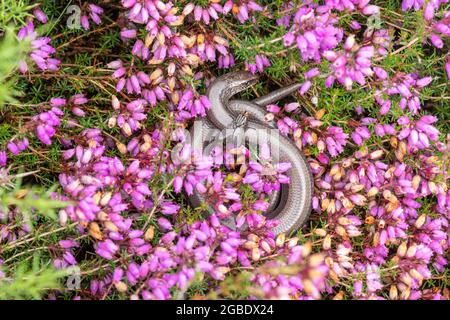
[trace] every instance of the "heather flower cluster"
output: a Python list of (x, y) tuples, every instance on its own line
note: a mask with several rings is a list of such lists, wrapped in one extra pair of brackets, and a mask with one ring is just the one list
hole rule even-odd
[[(30, 42), (29, 56), (17, 66), (22, 75), (19, 81), (34, 94), (37, 75), (52, 88), (45, 95), (37, 94), (29, 112), (13, 125), (18, 128), (0, 140), (0, 188), (12, 186), (10, 173), (32, 164), (19, 162), (31, 154), (40, 167), (26, 183), (55, 182), (50, 198), (67, 204), (57, 212), (56, 221), (40, 218), (36, 209), (27, 212), (16, 202), (0, 210), (0, 281), (19, 257), (10, 249), (41, 241), (32, 231), (43, 232), (46, 243), (35, 250), (42, 250), (55, 269), (82, 268), (81, 290), (47, 290), (45, 298), (99, 299), (112, 298), (146, 300), (227, 298), (230, 283), (239, 283), (244, 275), (251, 285), (246, 287), (247, 299), (448, 299), (448, 289), (427, 280), (446, 278), (449, 241), (450, 195), (448, 167), (450, 147), (445, 124), (432, 106), (448, 96), (430, 96), (437, 83), (450, 80), (450, 58), (447, 53), (450, 22), (445, 0), (421, 1), (403, 0), (397, 12), (422, 11), (424, 35), (416, 34), (405, 40), (395, 27), (407, 32), (411, 26), (393, 23), (372, 24), (384, 9), (369, 0), (288, 1), (278, 6), (255, 0), (164, 1), (158, 0), (123, 0), (113, 4), (109, 1), (81, 1), (80, 34), (66, 40), (76, 43), (73, 47), (56, 45), (66, 36), (51, 32), (45, 36), (34, 26), (55, 20), (37, 6), (18, 30), (17, 39)], [(190, 144), (190, 129), (195, 120), (203, 120), (212, 106), (205, 92), (216, 76), (234, 70), (245, 70), (261, 76), (262, 86), (255, 86), (245, 94), (258, 96), (293, 79), (302, 84), (293, 96), (263, 107), (265, 118), (284, 136), (292, 140), (307, 158), (314, 180), (311, 221), (292, 234), (274, 234), (273, 229), (280, 222), (263, 214), (270, 208), (269, 196), (289, 184), (291, 163), (274, 161), (271, 147), (265, 143), (258, 149), (236, 145), (216, 146), (203, 155)], [(418, 45), (443, 69), (428, 71), (410, 51), (402, 63), (396, 56)], [(114, 43), (114, 49), (100, 55), (82, 51), (89, 39), (96, 41), (97, 32)], [(195, 193), (204, 202), (196, 207), (187, 200)], [(260, 41), (246, 49), (250, 34)], [(270, 32), (264, 29), (269, 20), (274, 24)], [(196, 292), (197, 283), (208, 289)], [(14, 201), (24, 198), (18, 190)], [(412, 58), (415, 68), (405, 66)], [(60, 82), (70, 81), (63, 91)], [(93, 65), (81, 66), (84, 59)], [(102, 20), (115, 23), (102, 26)]]
[(89, 30), (90, 29), (91, 21), (96, 25), (100, 25), (102, 23), (101, 16), (103, 15), (104, 11), (101, 7), (91, 3), (90, 2), (87, 6), (86, 10), (81, 16), (80, 21), (82, 26), (85, 30)]
[[(54, 71), (58, 70), (61, 62), (57, 59), (51, 56), (56, 52), (55, 48), (50, 45), (51, 38), (47, 37), (39, 37), (35, 30), (35, 26), (33, 21), (29, 21), (25, 26), (21, 28), (17, 36), (19, 40), (24, 41), (30, 42), (32, 50), (30, 54), (31, 59), (41, 71)], [(29, 69), (29, 62), (25, 61), (21, 61), (19, 69), (21, 73), (27, 73)]]

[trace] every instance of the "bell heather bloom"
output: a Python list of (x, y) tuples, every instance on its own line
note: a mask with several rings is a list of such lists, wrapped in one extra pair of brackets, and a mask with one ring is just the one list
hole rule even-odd
[(229, 51), (229, 44), (227, 40), (220, 36), (216, 35), (213, 32), (205, 34), (201, 33), (196, 36), (191, 37), (192, 40), (189, 40), (189, 42), (193, 41), (193, 43), (188, 43), (187, 45), (189, 48), (189, 53), (193, 54), (199, 57), (200, 61), (206, 62), (210, 61), (211, 62), (221, 61), (221, 67), (226, 68), (233, 65), (234, 60), (233, 56)]
[(230, 11), (242, 24), (250, 19), (252, 13), (256, 12), (263, 11), (263, 7), (254, 0), (227, 0), (223, 7), (223, 13), (227, 15)]
[(431, 141), (437, 141), (439, 137), (439, 131), (432, 124), (436, 122), (437, 118), (433, 116), (423, 116), (417, 121), (411, 121), (407, 116), (401, 116), (397, 122), (403, 127), (398, 134), (398, 137), (400, 140), (407, 139), (409, 149), (411, 150), (424, 149), (429, 147)]
[(135, 71), (134, 66), (124, 67), (122, 61), (116, 60), (108, 64), (108, 67), (116, 71), (112, 74), (113, 79), (118, 79), (116, 87), (117, 92), (120, 92), (125, 89), (128, 94), (133, 94), (140, 95), (153, 105), (156, 105), (157, 101), (162, 101), (166, 99), (165, 93), (161, 87), (161, 84), (163, 72), (161, 69), (156, 69), (149, 75), (142, 71)]
[(175, 15), (176, 10), (173, 10), (173, 5), (170, 1), (165, 3), (159, 0), (123, 0), (121, 1), (123, 8), (129, 9), (128, 14), (128, 19), (133, 22), (139, 24), (146, 24), (152, 21), (164, 21), (173, 24), (177, 23), (178, 19)]
[(284, 26), (287, 28), (288, 28), (291, 22), (292, 18), (292, 13), (295, 3), (294, 5), (293, 1), (287, 1), (283, 3), (280, 8), (283, 11), (281, 12), (286, 12), (286, 13), (276, 20), (278, 26)]
[(342, 128), (333, 126), (327, 129), (325, 140), (324, 142), (329, 153), (332, 157), (334, 157), (343, 152), (343, 148), (347, 143), (347, 139), (348, 135), (347, 134), (343, 132)]
[(372, 76), (373, 72), (371, 67), (372, 63), (372, 59), (374, 56), (374, 46), (360, 46), (356, 44), (354, 35), (350, 35), (346, 40), (344, 46), (344, 51), (337, 52), (333, 51), (325, 51), (323, 54), (326, 59), (331, 62), (330, 67), (332, 74), (328, 78), (326, 84), (327, 87), (331, 86), (336, 78), (347, 90), (351, 90), (354, 81), (363, 86), (366, 82), (364, 78)]
[[(326, 291), (325, 279), (328, 276), (329, 268), (325, 262), (325, 256), (321, 254), (311, 254), (311, 244), (307, 243), (303, 245), (297, 244), (297, 241), (286, 241), (284, 244), (279, 236), (276, 240), (279, 250), (285, 251), (288, 255), (287, 263), (283, 260), (275, 260), (265, 263), (261, 268), (254, 271), (251, 279), (254, 284), (262, 288), (265, 299), (321, 299), (321, 293)], [(297, 266), (294, 272), (287, 275), (273, 275), (269, 272), (263, 272), (264, 269), (275, 270), (281, 267), (288, 268), (291, 266)]]
[[(430, 84), (433, 78), (429, 77), (419, 78), (418, 74), (406, 74), (398, 73), (391, 78), (386, 86), (385, 92), (389, 95), (393, 95), (398, 94), (402, 97), (399, 104), (401, 109), (404, 110), (407, 106), (412, 114), (417, 114), (421, 107), (420, 96), (420, 92), (422, 88)], [(386, 112), (386, 110), (382, 113)]]
[[(32, 122), (35, 127), (35, 131), (36, 135), (41, 142), (47, 145), (51, 145), (51, 141), (52, 137), (56, 134), (56, 130), (61, 124), (61, 117), (65, 114), (58, 106), (54, 106), (48, 111), (44, 112), (37, 115), (32, 118)], [(56, 99), (50, 101), (50, 105), (54, 104), (62, 106), (58, 102), (57, 104)]]
[[(188, 195), (192, 195), (195, 188), (198, 192), (202, 193), (206, 192), (204, 184), (205, 180), (213, 177), (212, 171), (213, 161), (212, 157), (199, 154), (198, 150), (193, 150), (189, 144), (184, 144), (172, 158), (174, 162), (174, 166), (178, 168), (177, 173), (174, 179), (174, 190), (178, 193), (183, 189)], [(219, 191), (222, 186), (221, 184)]]
[(365, 41), (369, 42), (370, 41), (375, 48), (376, 53), (380, 56), (383, 57), (387, 55), (388, 51), (391, 47), (391, 38), (387, 29), (379, 29), (372, 33), (373, 32), (365, 32), (364, 35)]
[(424, 18), (428, 25), (426, 27), (428, 31), (430, 43), (437, 48), (442, 49), (444, 45), (443, 37), (450, 37), (450, 15), (448, 11), (444, 12), (444, 16), (441, 20), (437, 21), (433, 20), (437, 11), (439, 10), (441, 5), (447, 3), (447, 0), (433, 0), (425, 2), (424, 0), (402, 0), (402, 10), (406, 11), (412, 8), (416, 11), (423, 9)]
[(379, 13), (379, 7), (374, 5), (369, 4), (370, 0), (326, 0), (325, 5), (330, 8), (339, 10), (340, 11), (352, 11), (357, 10), (361, 12), (366, 15), (371, 15)]
[(206, 116), (206, 111), (211, 108), (211, 104), (207, 96), (203, 95), (196, 97), (194, 93), (191, 89), (187, 89), (180, 93), (180, 98), (177, 107), (178, 112), (180, 117), (184, 119), (188, 119), (193, 118), (198, 116), (202, 117)]
[[(35, 218), (29, 219), (27, 217), (18, 207), (12, 207), (7, 211), (0, 207), (0, 244), (8, 243), (13, 242), (27, 235), (32, 231), (32, 227), (35, 222)], [(8, 169), (0, 168), (0, 184), (7, 179), (9, 178), (5, 177), (9, 175)]]
[(420, 10), (424, 2), (424, 0), (403, 0), (402, 3), (401, 7), (403, 11), (406, 11), (414, 7), (414, 8), (416, 11)]
[(80, 117), (85, 117), (85, 112), (81, 108), (81, 106), (87, 103), (88, 99), (82, 94), (72, 96), (68, 101), (62, 98), (52, 98), (49, 102), (50, 110), (41, 113), (33, 117), (27, 126), (35, 129), (36, 135), (41, 142), (47, 145), (51, 145), (51, 139), (56, 133), (56, 129), (61, 126), (61, 119), (64, 115), (63, 109), (70, 108), (73, 114)]
[(102, 242), (98, 242), (97, 248), (96, 249), (96, 253), (102, 257), (108, 260), (112, 260), (114, 256), (119, 249), (118, 245), (113, 244), (115, 243), (109, 239), (105, 240), (107, 241)]
[(369, 129), (365, 126), (362, 126), (355, 128), (355, 130), (351, 135), (353, 141), (359, 146), (361, 146), (365, 140), (369, 139), (371, 136)]
[(441, 50), (444, 46), (444, 40), (445, 38), (450, 36), (450, 13), (446, 12), (444, 16), (441, 20), (432, 22), (428, 29), (430, 33), (429, 40), (432, 45)]
[(440, 5), (449, 2), (446, 0), (432, 0), (427, 2), (423, 0), (403, 0), (401, 6), (402, 10), (405, 11), (409, 10), (413, 8), (416, 12), (422, 9), (424, 4), (426, 3), (425, 10), (424, 8), (424, 13), (426, 18), (430, 18), (429, 17), (431, 14), (428, 12), (432, 10), (437, 10), (440, 6)]
[(201, 22), (208, 26), (212, 21), (219, 19), (219, 15), (223, 12), (223, 8), (219, 1), (213, 0), (209, 0), (206, 6), (204, 6), (197, 4), (190, 3), (185, 6), (183, 10), (183, 15), (186, 16), (192, 15), (194, 21)]
[(104, 11), (100, 6), (93, 4), (89, 3), (86, 3), (84, 7), (83, 13), (81, 16), (81, 24), (83, 28), (83, 29), (88, 30), (90, 29), (90, 23), (89, 19), (91, 19), (96, 25), (100, 25), (102, 23), (101, 16), (103, 15)]
[(81, 106), (86, 104), (89, 100), (82, 94), (78, 94), (76, 95), (75, 95), (69, 99), (68, 104), (73, 107), (72, 108), (71, 110), (73, 114), (79, 117), (83, 117), (86, 115), (85, 111), (81, 109)]
[(141, 127), (141, 121), (145, 120), (147, 116), (145, 112), (145, 106), (148, 104), (147, 101), (142, 99), (133, 101), (129, 103), (125, 106), (121, 105), (117, 98), (113, 96), (113, 107), (117, 112), (114, 116), (109, 119), (108, 124), (110, 128), (117, 126), (122, 129), (122, 133), (127, 137), (131, 136), (134, 132), (138, 131)]
[(334, 49), (339, 43), (342, 40), (343, 32), (340, 28), (334, 26), (338, 21), (326, 10), (319, 10), (320, 7), (316, 8), (313, 5), (309, 6), (304, 6), (300, 7), (300, 8), (295, 15), (291, 29), (284, 37), (284, 46), (289, 47), (295, 43), (301, 54), (301, 56), (304, 61), (313, 60), (319, 62), (323, 51)]
[(233, 55), (231, 54), (227, 54), (229, 55), (220, 55), (218, 61), (218, 67), (222, 69), (227, 69), (233, 67), (235, 64), (235, 60)]
[[(18, 39), (22, 41), (30, 41), (32, 50), (30, 54), (30, 57), (38, 67), (42, 71), (55, 71), (59, 70), (60, 61), (51, 56), (57, 51), (50, 44), (52, 38), (46, 37), (39, 37), (35, 30), (33, 22), (29, 21), (24, 27), (19, 30), (18, 35)], [(25, 73), (29, 71), (29, 67), (26, 61), (21, 61), (19, 67), (20, 73)]]
[[(178, 25), (183, 22), (179, 17), (174, 15), (175, 10), (170, 3), (164, 4), (158, 0), (158, 6), (162, 8), (158, 13), (153, 16), (146, 18), (146, 22), (136, 22), (146, 24), (143, 39), (138, 38), (142, 33), (138, 33), (134, 27), (127, 29), (123, 29), (121, 35), (124, 41), (137, 38), (132, 50), (133, 55), (137, 56), (145, 60), (150, 60), (151, 64), (159, 64), (164, 61), (167, 57), (186, 58), (186, 36), (180, 36), (173, 27)], [(145, 12), (146, 8), (142, 8), (142, 12)]]
[(9, 141), (7, 145), (7, 149), (14, 155), (18, 155), (23, 151), (29, 146), (29, 142), (27, 138), (24, 138), (20, 140), (19, 139), (15, 139), (11, 141)]
[(7, 153), (4, 151), (0, 151), (0, 167), (5, 167), (7, 163)]
[(46, 24), (48, 22), (48, 18), (46, 14), (42, 11), (40, 7), (36, 7), (33, 11), (33, 14), (36, 19), (43, 24)]
[(250, 184), (255, 192), (263, 192), (269, 195), (272, 191), (280, 189), (280, 184), (289, 184), (289, 177), (285, 174), (291, 167), (291, 163), (284, 163), (272, 164), (269, 146), (265, 144), (262, 148), (261, 154), (259, 156), (261, 163), (254, 161), (249, 161), (249, 167), (243, 179), (243, 183)]
[(263, 73), (265, 68), (270, 66), (271, 65), (269, 60), (266, 56), (262, 55), (256, 55), (255, 58), (255, 62), (253, 63), (249, 63), (247, 60), (245, 63), (246, 70), (247, 70), (254, 74), (258, 72), (261, 73)]

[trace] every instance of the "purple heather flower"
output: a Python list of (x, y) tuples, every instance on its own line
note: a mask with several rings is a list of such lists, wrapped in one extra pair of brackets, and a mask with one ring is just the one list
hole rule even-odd
[[(56, 51), (50, 44), (52, 38), (46, 37), (38, 37), (33, 22), (29, 21), (24, 27), (19, 30), (18, 35), (18, 40), (24, 40), (31, 41), (31, 46), (32, 50), (30, 54), (31, 58), (41, 71), (45, 71), (49, 70), (51, 71), (55, 71), (59, 69), (60, 61), (51, 57)], [(20, 73), (26, 73), (29, 69), (26, 61), (21, 61), (19, 67)]]
[(353, 141), (359, 146), (361, 146), (365, 140), (369, 139), (371, 136), (370, 132), (368, 128), (364, 126), (360, 126), (362, 127), (357, 127), (353, 133), (351, 135)]
[(337, 21), (326, 10), (320, 11), (308, 6), (302, 6), (295, 15), (292, 28), (290, 30), (284, 37), (284, 46), (289, 47), (295, 43), (298, 49), (300, 50), (303, 61), (313, 60), (318, 63), (321, 58), (321, 52), (334, 49), (342, 39), (343, 34), (342, 30), (334, 26)]
[(254, 74), (258, 72), (260, 73), (264, 72), (264, 70), (265, 68), (270, 66), (271, 65), (269, 60), (266, 56), (262, 55), (256, 55), (255, 58), (255, 62), (253, 63), (245, 62), (246, 69), (250, 71), (250, 72)]
[(228, 14), (230, 11), (241, 23), (245, 23), (248, 19), (249, 20), (252, 13), (255, 12), (262, 11), (263, 7), (253, 0), (227, 0), (223, 7), (223, 14)]
[(0, 167), (2, 167), (6, 166), (7, 162), (7, 153), (4, 151), (0, 151)]
[(345, 51), (338, 52), (332, 51), (325, 51), (323, 54), (326, 59), (331, 62), (330, 67), (333, 74), (333, 78), (337, 79), (347, 90), (351, 90), (354, 81), (356, 82), (361, 85), (366, 84), (365, 77), (370, 77), (374, 72), (371, 67), (372, 62), (371, 61), (374, 55), (374, 46), (368, 46), (360, 47), (356, 44), (354, 35), (350, 35), (346, 40), (344, 46)]
[(331, 156), (334, 157), (343, 152), (343, 148), (347, 143), (347, 139), (348, 135), (343, 132), (342, 128), (333, 126), (327, 129), (327, 135), (325, 139), (325, 141), (326, 147)]
[(48, 22), (48, 18), (44, 12), (38, 7), (33, 10), (33, 14), (37, 20), (44, 24), (46, 24)]
[(450, 60), (448, 60), (445, 65), (446, 75), (447, 73), (447, 78), (450, 79)]

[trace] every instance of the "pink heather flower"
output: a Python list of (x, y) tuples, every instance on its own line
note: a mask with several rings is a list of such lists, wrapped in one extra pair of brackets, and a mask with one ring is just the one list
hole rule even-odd
[(440, 49), (442, 49), (444, 45), (444, 43), (441, 37), (434, 33), (432, 33), (430, 37), (430, 40), (432, 44), (436, 47)]
[(73, 253), (67, 252), (66, 251), (63, 255), (63, 257), (65, 261), (68, 265), (76, 265), (77, 263), (76, 259), (75, 258), (72, 254)]
[(44, 24), (46, 24), (48, 22), (48, 18), (44, 12), (38, 7), (34, 9), (33, 14), (37, 20)]
[(343, 34), (342, 30), (334, 26), (338, 20), (334, 18), (327, 12), (330, 8), (325, 8), (319, 12), (308, 6), (302, 6), (295, 15), (293, 25), (288, 33), (284, 37), (284, 46), (289, 47), (295, 43), (301, 54), (303, 61), (313, 60), (319, 62), (323, 51), (334, 49), (342, 39)]
[(361, 29), (361, 25), (356, 21), (354, 20), (350, 23), (350, 27), (354, 30), (359, 30)]
[(8, 150), (14, 155), (18, 155), (20, 152), (18, 146), (13, 142), (9, 142), (7, 145)]
[(303, 96), (310, 88), (312, 84), (311, 81), (305, 81), (302, 85), (299, 92), (301, 93), (299, 94)]
[(96, 25), (100, 25), (102, 23), (101, 16), (104, 12), (103, 8), (100, 7), (94, 4), (88, 4), (86, 8), (83, 8), (81, 18), (81, 24), (83, 28), (83, 29), (88, 30), (90, 29), (90, 20), (92, 20)]
[(289, 183), (289, 178), (284, 173), (290, 169), (291, 165), (290, 163), (284, 163), (272, 164), (270, 161), (270, 149), (266, 146), (262, 148), (260, 156), (262, 163), (251, 161), (249, 163), (249, 167), (243, 180), (243, 183), (250, 184), (255, 192), (263, 192), (267, 194), (275, 190), (280, 190), (280, 184), (284, 184)]
[(376, 14), (380, 12), (380, 8), (378, 6), (374, 5), (368, 5), (363, 8), (362, 8), (361, 12), (366, 15), (372, 15)]
[(197, 42), (189, 49), (189, 53), (194, 54), (199, 57), (201, 61), (207, 62), (208, 61), (212, 62), (219, 61), (219, 68), (227, 68), (234, 65), (234, 59), (233, 55), (229, 51), (229, 42), (225, 39), (219, 35), (212, 33), (207, 34), (202, 34), (197, 37)]
[(368, 128), (364, 126), (360, 126), (362, 127), (357, 127), (355, 130), (351, 135), (352, 139), (358, 146), (362, 145), (364, 141), (370, 138), (371, 136), (370, 132)]
[(170, 230), (172, 229), (172, 225), (169, 220), (166, 219), (161, 217), (161, 218), (158, 219), (158, 223), (160, 227), (164, 230)]
[[(421, 105), (419, 97), (420, 91), (432, 81), (432, 78), (430, 77), (419, 78), (417, 74), (404, 74), (398, 73), (392, 77), (389, 81), (390, 82), (389, 87), (384, 91), (389, 95), (399, 94), (401, 98), (399, 105), (402, 110), (408, 107), (412, 114), (416, 114), (421, 109)], [(380, 97), (380, 95), (376, 95), (375, 98), (378, 103), (382, 105), (382, 110), (382, 114), (385, 114), (389, 109), (391, 104), (389, 100), (385, 100)], [(384, 111), (383, 109), (383, 105), (389, 105)]]
[[(122, 129), (123, 134), (128, 137), (141, 128), (141, 121), (145, 120), (148, 117), (145, 113), (145, 108), (148, 104), (147, 100), (142, 99), (136, 100), (129, 103), (125, 106), (121, 105), (119, 101), (114, 96), (113, 101), (113, 107), (117, 112), (113, 117), (109, 119), (108, 123), (109, 127), (113, 127), (117, 126)], [(117, 105), (114, 105), (115, 101)]]
[(199, 22), (200, 21), (204, 23), (205, 25), (209, 25), (212, 20), (216, 20), (219, 19), (219, 14), (221, 14), (223, 10), (222, 6), (218, 3), (208, 3), (208, 7), (205, 8), (200, 5), (194, 5), (190, 3), (186, 6), (184, 12), (183, 10), (183, 14), (188, 15), (192, 12), (193, 14), (194, 20)]
[(432, 21), (431, 25), (427, 28), (430, 31), (427, 33), (431, 34), (430, 38), (431, 44), (440, 49), (442, 49), (444, 45), (443, 37), (444, 38), (449, 37), (450, 35), (450, 15), (446, 14), (441, 20), (437, 21)]
[(432, 1), (429, 1), (426, 5), (424, 11), (424, 18), (428, 21), (432, 20), (435, 14), (435, 6)]
[(403, 11), (406, 11), (412, 8), (413, 8), (417, 11), (420, 10), (424, 2), (424, 0), (403, 0), (402, 3), (401, 7)]
[(114, 256), (119, 249), (119, 248), (112, 240), (108, 239), (107, 240), (102, 242), (98, 242), (97, 248), (96, 249), (96, 253), (100, 255), (102, 257), (108, 260), (112, 260)]
[[(291, 112), (299, 108), (299, 103), (290, 103), (284, 106), (284, 111), (289, 112)], [(268, 111), (275, 113), (278, 113), (280, 109), (277, 106), (273, 105), (272, 106), (268, 106)]]
[(165, 202), (161, 204), (161, 212), (166, 215), (172, 215), (176, 214), (180, 210), (180, 206), (172, 202), (166, 201)]
[(430, 141), (437, 141), (439, 136), (439, 131), (432, 124), (436, 122), (437, 118), (433, 116), (424, 116), (414, 123), (404, 116), (399, 119), (398, 123), (403, 126), (403, 127), (398, 134), (398, 138), (401, 140), (408, 139), (408, 147), (411, 151), (423, 149), (430, 147)]
[(60, 240), (59, 243), (60, 246), (65, 249), (69, 249), (75, 247), (79, 247), (79, 245), (76, 241), (72, 240)]
[(61, 118), (65, 113), (58, 107), (56, 105), (64, 106), (66, 102), (64, 99), (55, 98), (50, 101), (50, 105), (55, 105), (49, 111), (41, 113), (33, 117), (31, 121), (32, 125), (35, 127), (35, 131), (36, 135), (41, 142), (47, 145), (51, 145), (51, 139), (56, 133), (56, 128), (61, 125)]
[(320, 70), (317, 68), (313, 68), (309, 70), (304, 74), (305, 79), (310, 79), (319, 75), (320, 74)]
[[(23, 151), (29, 146), (29, 142), (27, 138), (23, 138), (22, 140), (15, 139), (9, 142), (8, 141), (7, 148), (13, 155), (18, 155)], [(3, 157), (5, 158), (2, 160), (6, 162), (6, 152)]]
[(136, 30), (132, 29), (124, 29), (120, 32), (120, 36), (124, 39), (131, 39), (136, 38), (137, 34)]
[(351, 12), (357, 10), (361, 11), (364, 15), (371, 15), (375, 14), (379, 12), (379, 7), (374, 5), (369, 5), (370, 0), (326, 0), (325, 3), (326, 7), (342, 11), (346, 10)]
[(450, 60), (448, 60), (445, 65), (445, 69), (447, 74), (447, 78), (450, 79)]
[[(46, 37), (38, 37), (33, 22), (29, 21), (24, 27), (19, 30), (18, 35), (18, 40), (26, 40), (31, 42), (31, 46), (32, 50), (30, 54), (31, 58), (41, 71), (55, 71), (59, 70), (60, 61), (51, 57), (57, 51), (50, 44), (52, 38)], [(26, 61), (21, 61), (19, 65), (19, 69), (21, 73), (25, 73), (30, 69)]]
[(334, 157), (343, 152), (343, 148), (347, 143), (347, 139), (348, 135), (347, 134), (343, 132), (342, 128), (333, 126), (332, 126), (327, 129), (327, 136), (325, 140), (326, 146), (328, 151), (332, 157)]
[(366, 84), (365, 77), (370, 77), (374, 72), (371, 67), (372, 59), (374, 55), (374, 46), (368, 46), (360, 47), (356, 44), (354, 35), (350, 35), (346, 40), (344, 46), (345, 51), (338, 52), (332, 51), (326, 51), (322, 54), (327, 60), (331, 62), (330, 68), (333, 73), (333, 78), (337, 79), (347, 90), (351, 90), (354, 81), (356, 82), (361, 85)]
[(209, 99), (205, 96), (201, 96), (197, 98), (195, 97), (193, 91), (188, 89), (181, 93), (181, 97), (178, 104), (177, 109), (182, 115), (183, 113), (183, 118), (187, 119), (198, 116), (202, 117), (206, 116), (206, 111), (210, 109), (211, 105)]
[(5, 167), (7, 163), (7, 153), (4, 151), (0, 151), (0, 167)]
[(266, 212), (269, 207), (269, 203), (265, 201), (261, 200), (257, 200), (253, 205), (252, 208), (258, 211), (261, 211)]
[(386, 80), (388, 78), (388, 74), (385, 70), (380, 67), (374, 67), (373, 69), (375, 73), (375, 74), (378, 78), (378, 79), (382, 80)]
[(265, 68), (270, 66), (271, 65), (269, 60), (266, 56), (262, 55), (256, 55), (255, 58), (255, 62), (253, 63), (245, 62), (246, 69), (250, 71), (250, 72), (254, 74), (258, 72), (260, 73), (264, 72), (264, 70)]
[(241, 22), (239, 23), (244, 23), (250, 19), (252, 13), (260, 11), (263, 11), (263, 7), (253, 0), (227, 0), (223, 7), (223, 14), (227, 14), (230, 12)]

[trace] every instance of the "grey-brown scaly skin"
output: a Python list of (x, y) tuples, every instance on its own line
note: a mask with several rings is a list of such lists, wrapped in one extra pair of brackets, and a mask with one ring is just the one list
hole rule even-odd
[(258, 81), (258, 77), (248, 72), (242, 71), (229, 73), (217, 78), (209, 87), (207, 91), (207, 95), (212, 106), (207, 112), (207, 118), (217, 129), (222, 130), (229, 126), (233, 121), (234, 119), (232, 114), (227, 107), (230, 98), (240, 92), (249, 88)]
[(262, 97), (256, 99), (252, 102), (260, 106), (266, 106), (270, 104), (274, 103), (299, 90), (302, 85), (302, 83), (295, 83), (285, 87), (284, 87), (274, 91), (269, 94)]
[[(272, 230), (277, 234), (297, 230), (307, 219), (310, 213), (313, 188), (313, 179), (307, 161), (292, 141), (281, 135), (273, 135), (266, 129), (277, 129), (274, 121), (265, 121), (265, 110), (260, 106), (275, 102), (298, 90), (298, 83), (273, 92), (266, 96), (257, 99), (253, 102), (238, 100), (230, 101), (232, 96), (248, 88), (257, 82), (257, 77), (244, 71), (227, 74), (218, 78), (211, 84), (207, 94), (212, 106), (203, 122), (202, 128), (191, 128), (191, 135), (193, 139), (193, 146), (198, 149), (202, 142), (211, 137), (215, 129), (222, 130), (234, 126), (233, 122), (239, 114), (245, 113), (247, 120), (245, 127), (245, 139), (256, 142), (258, 138), (265, 138), (271, 149), (279, 148), (279, 162), (290, 162), (292, 166), (287, 173), (290, 178), (290, 185), (282, 185), (280, 190), (269, 195), (269, 208), (265, 216), (279, 220), (279, 225)], [(204, 195), (195, 192), (189, 199), (192, 205), (197, 207), (206, 200)], [(231, 218), (226, 224), (233, 229), (234, 224)], [(215, 144), (210, 144), (211, 149)]]
[[(280, 191), (280, 198), (278, 203), (273, 207), (268, 210), (266, 216), (277, 219), (280, 223), (273, 230), (276, 234), (294, 231), (301, 227), (306, 221), (310, 214), (313, 189), (313, 178), (307, 161), (303, 155), (292, 141), (286, 137), (281, 135), (273, 135), (267, 130), (267, 126), (263, 117), (255, 120), (250, 118), (246, 125), (249, 130), (245, 130), (245, 138), (250, 141), (254, 141), (258, 138), (266, 139), (272, 151), (277, 147), (279, 153), (278, 162), (291, 162), (291, 167), (285, 174), (290, 177), (290, 183), (287, 185), (282, 185), (283, 187)], [(254, 110), (248, 114), (258, 114), (257, 109), (262, 109), (257, 105), (248, 101), (231, 101), (228, 106), (230, 110), (235, 111), (243, 109), (247, 110)]]

